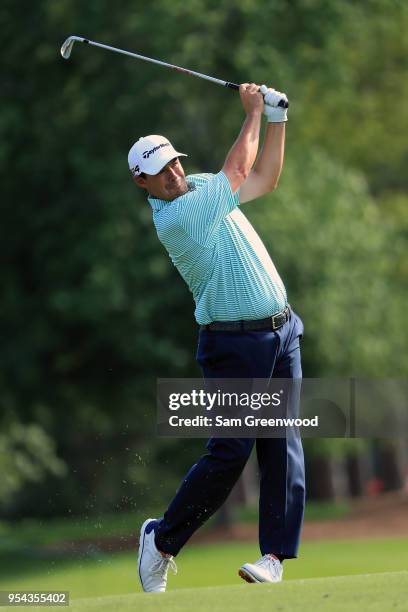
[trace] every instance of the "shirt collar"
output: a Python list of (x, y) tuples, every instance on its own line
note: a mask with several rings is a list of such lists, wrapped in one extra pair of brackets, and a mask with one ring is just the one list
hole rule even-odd
[(165, 205), (169, 204), (173, 201), (168, 201), (156, 198), (152, 196), (148, 196), (148, 200), (154, 212), (156, 212), (162, 209)]

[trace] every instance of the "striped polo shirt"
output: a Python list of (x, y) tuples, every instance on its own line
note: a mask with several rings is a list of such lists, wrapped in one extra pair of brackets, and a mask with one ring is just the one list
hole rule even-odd
[(221, 171), (217, 174), (195, 174), (185, 177), (191, 190), (170, 202), (148, 196), (153, 210), (153, 220), (160, 240), (166, 249), (171, 259), (193, 294), (196, 306), (195, 317), (199, 324), (207, 324), (214, 321), (224, 321), (261, 319), (284, 309), (287, 303), (285, 287), (263, 243), (250, 223), (239, 208), (239, 190), (233, 193), (227, 176)]

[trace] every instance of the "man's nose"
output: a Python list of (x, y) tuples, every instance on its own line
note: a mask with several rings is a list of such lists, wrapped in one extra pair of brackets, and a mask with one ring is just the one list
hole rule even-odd
[(174, 178), (178, 176), (178, 173), (175, 167), (171, 167), (170, 165), (167, 169), (169, 176)]

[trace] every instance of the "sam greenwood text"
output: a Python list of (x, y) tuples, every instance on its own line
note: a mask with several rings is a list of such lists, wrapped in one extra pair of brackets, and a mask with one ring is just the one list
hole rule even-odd
[(319, 418), (317, 415), (312, 418), (258, 418), (252, 415), (248, 415), (243, 418), (226, 418), (220, 415), (214, 418), (200, 415), (190, 418), (173, 415), (169, 419), (169, 425), (173, 427), (212, 427), (213, 425), (219, 427), (310, 427), (318, 427), (319, 423)]

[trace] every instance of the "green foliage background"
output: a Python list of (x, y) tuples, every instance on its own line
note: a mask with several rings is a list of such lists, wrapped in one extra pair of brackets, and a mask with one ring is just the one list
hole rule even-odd
[[(19, 425), (22, 439), (31, 439), (33, 424), (42, 429), (50, 458), (45, 464), (37, 444), (36, 461), (48, 475), (41, 485), (23, 477), (7, 452), (0, 453), (0, 467), (20, 476), (19, 492), (9, 489), (0, 504), (5, 515), (51, 514), (117, 507), (133, 507), (158, 501), (175, 489), (180, 474), (203, 446), (201, 442), (156, 441), (155, 432), (155, 378), (199, 376), (194, 357), (196, 338), (192, 299), (156, 237), (147, 203), (130, 179), (126, 162), (128, 148), (141, 134), (164, 133), (188, 156), (186, 172), (219, 170), (244, 118), (236, 93), (151, 65), (77, 44), (69, 63), (60, 58), (59, 47), (68, 34), (77, 34), (237, 82), (264, 82), (288, 93), (290, 100), (286, 162), (278, 191), (244, 208), (265, 242), (287, 285), (290, 300), (305, 322), (304, 369), (305, 376), (405, 376), (408, 368), (407, 333), (404, 307), (408, 269), (406, 252), (408, 220), (407, 127), (408, 5), (401, 0), (334, 1), (312, 0), (223, 0), (159, 0), (151, 3), (63, 0), (41, 0), (27, 5), (6, 0), (0, 6), (0, 22), (3, 38), (0, 123), (2, 284), (1, 303), (2, 343), (0, 377), (1, 422), (5, 438)], [(153, 486), (160, 474), (161, 489)]]

